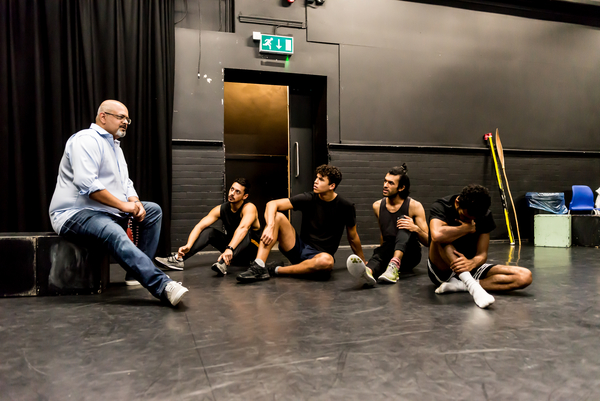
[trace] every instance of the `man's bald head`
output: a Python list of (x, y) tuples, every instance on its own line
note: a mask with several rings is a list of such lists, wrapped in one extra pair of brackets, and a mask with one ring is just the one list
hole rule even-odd
[(117, 114), (117, 110), (119, 110), (123, 109), (127, 110), (126, 106), (122, 103), (116, 100), (106, 100), (101, 103), (101, 104), (98, 109), (97, 115), (97, 119), (99, 117), (100, 113), (109, 112), (111, 112)]
[(123, 118), (129, 118), (128, 108), (122, 103), (116, 100), (106, 100), (99, 106), (96, 118), (96, 124), (103, 128), (117, 139), (124, 137), (129, 124)]

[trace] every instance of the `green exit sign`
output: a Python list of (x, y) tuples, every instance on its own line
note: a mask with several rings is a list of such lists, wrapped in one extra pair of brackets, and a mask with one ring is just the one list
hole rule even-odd
[(261, 34), (261, 38), (259, 52), (264, 53), (284, 54), (291, 55), (294, 53), (294, 48), (293, 37), (281, 36), (273, 35)]

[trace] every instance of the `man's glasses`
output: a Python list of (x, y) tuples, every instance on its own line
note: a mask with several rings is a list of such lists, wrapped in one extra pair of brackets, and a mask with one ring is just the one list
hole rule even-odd
[(130, 124), (131, 126), (132, 121), (131, 119), (123, 115), (116, 115), (108, 112), (104, 112), (104, 113), (112, 116), (118, 119), (119, 120), (125, 120), (129, 126)]

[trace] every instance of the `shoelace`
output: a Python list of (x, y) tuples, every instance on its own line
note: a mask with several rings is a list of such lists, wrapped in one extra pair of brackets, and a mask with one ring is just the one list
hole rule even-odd
[(167, 284), (167, 288), (168, 286), (172, 291), (175, 284), (183, 285), (182, 284), (182, 282), (177, 282), (173, 280), (171, 281)]

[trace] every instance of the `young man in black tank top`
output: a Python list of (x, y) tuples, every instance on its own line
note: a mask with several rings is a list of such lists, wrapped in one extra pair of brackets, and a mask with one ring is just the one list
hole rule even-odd
[(385, 177), (383, 188), (383, 199), (374, 202), (373, 209), (379, 225), (381, 234), (381, 244), (375, 251), (365, 267), (360, 259), (351, 254), (347, 261), (347, 267), (350, 273), (368, 285), (374, 285), (376, 280), (381, 283), (396, 283), (399, 278), (399, 272), (410, 272), (421, 261), (421, 244), (428, 247), (428, 229), (424, 209), (421, 203), (409, 197), (410, 184), (406, 164), (392, 168)]
[(491, 199), (488, 190), (482, 186), (473, 184), (464, 188), (460, 194), (438, 199), (432, 206), (430, 213), (430, 228), (431, 238), (429, 251), (428, 270), (430, 279), (437, 286), (436, 293), (467, 291), (471, 293), (476, 304), (483, 309), (494, 303), (494, 298), (485, 291), (506, 291), (524, 288), (531, 284), (532, 279), (531, 272), (524, 267), (498, 265), (487, 262), (490, 233), (496, 226), (490, 210)]
[[(251, 282), (259, 280), (266, 280), (275, 275), (304, 275), (311, 274), (316, 278), (327, 277), (333, 268), (334, 262), (333, 256), (338, 248), (345, 227), (351, 248), (360, 258), (364, 259), (362, 248), (356, 229), (356, 213), (354, 205), (334, 192), (342, 178), (341, 172), (335, 166), (323, 165), (317, 168), (312, 194), (308, 192), (288, 198), (275, 200), (267, 203), (265, 214), (266, 223), (256, 260), (252, 262), (249, 269), (236, 278), (241, 282)], [(282, 263), (272, 263), (267, 266), (266, 261), (273, 245), (279, 241), (279, 251), (291, 261), (292, 265), (284, 267)], [(299, 235), (285, 215), (280, 213), (291, 209), (302, 211), (301, 233)]]
[[(227, 273), (227, 266), (233, 263), (244, 265), (255, 259), (260, 238), (260, 223), (255, 205), (247, 201), (250, 190), (250, 183), (244, 178), (237, 178), (231, 186), (228, 196), (228, 202), (213, 208), (194, 228), (189, 236), (187, 244), (179, 248), (178, 252), (173, 254), (166, 258), (155, 257), (155, 260), (165, 267), (176, 270), (183, 270), (184, 261), (203, 249), (208, 245), (212, 245), (222, 253), (211, 269), (221, 276)], [(209, 226), (221, 219), (225, 227), (226, 234)]]

